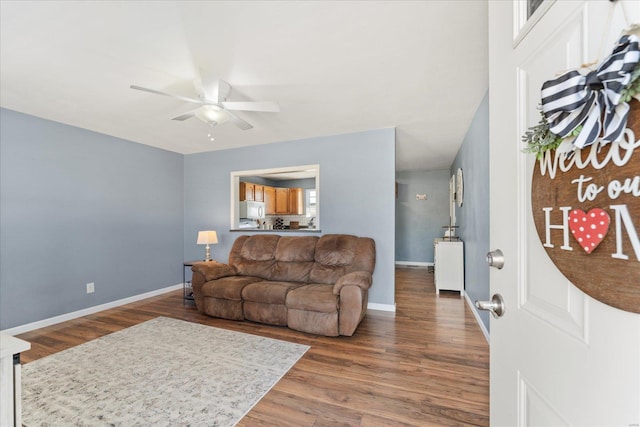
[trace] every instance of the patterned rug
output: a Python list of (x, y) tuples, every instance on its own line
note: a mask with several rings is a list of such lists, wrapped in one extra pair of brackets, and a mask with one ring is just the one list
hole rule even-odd
[(163, 317), (160, 317), (23, 365), (22, 373), (23, 399), (23, 424), (29, 427), (40, 426), (233, 426), (251, 409), (308, 350), (308, 346), (221, 329)]

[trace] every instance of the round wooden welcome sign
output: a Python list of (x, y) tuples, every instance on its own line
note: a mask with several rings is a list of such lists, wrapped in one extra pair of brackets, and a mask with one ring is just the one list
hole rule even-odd
[(640, 221), (640, 103), (633, 99), (626, 128), (622, 140), (604, 145), (599, 141), (570, 155), (553, 150), (545, 152), (534, 168), (532, 183), (532, 208), (535, 225), (540, 239), (547, 253), (557, 267), (573, 284), (592, 297), (606, 304), (629, 312), (640, 313), (640, 239), (638, 229)]

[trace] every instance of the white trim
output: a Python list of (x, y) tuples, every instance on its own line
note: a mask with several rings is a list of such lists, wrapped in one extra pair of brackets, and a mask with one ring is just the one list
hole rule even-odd
[(367, 309), (383, 311), (391, 312), (395, 312), (396, 308), (395, 304), (385, 304), (373, 303), (369, 302), (367, 308)]
[(395, 265), (406, 266), (412, 266), (425, 267), (434, 266), (434, 262), (428, 262), (408, 261), (395, 261)]
[(183, 289), (183, 283), (178, 284), (141, 294), (99, 305), (38, 321), (8, 329), (0, 331), (9, 335), (15, 335), (20, 334), (66, 321), (88, 315), (108, 309), (134, 302), (173, 291), (179, 289)]
[(230, 172), (230, 230), (239, 230), (239, 219), (238, 215), (239, 211), (239, 186), (240, 178), (246, 176), (257, 176), (269, 174), (293, 172), (315, 170), (316, 209), (315, 223), (317, 231), (321, 229), (320, 218), (320, 164), (305, 165), (275, 168), (239, 171), (234, 171)]
[(545, 0), (531, 16), (527, 19), (527, 0), (514, 0), (514, 9), (513, 7), (514, 16), (513, 21), (514, 25), (513, 32), (513, 48), (517, 47), (519, 44), (547, 12), (556, 0)]
[(489, 332), (486, 328), (480, 317), (477, 309), (472, 301), (471, 301), (469, 296), (467, 292), (465, 290), (464, 295), (465, 299), (467, 302), (485, 338), (488, 344), (489, 343), (490, 345), (490, 336)]

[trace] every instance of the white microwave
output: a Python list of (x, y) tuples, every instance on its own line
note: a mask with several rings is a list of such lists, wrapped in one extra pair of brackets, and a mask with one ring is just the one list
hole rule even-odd
[(258, 219), (265, 219), (265, 202), (245, 201), (241, 201), (239, 205), (239, 209), (240, 213), (239, 218)]

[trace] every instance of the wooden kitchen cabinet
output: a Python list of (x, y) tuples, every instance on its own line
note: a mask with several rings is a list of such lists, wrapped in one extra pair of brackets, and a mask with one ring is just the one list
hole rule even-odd
[(254, 185), (253, 196), (256, 201), (265, 201), (265, 213), (268, 215), (304, 215), (304, 190), (301, 188), (282, 188), (258, 185)]
[(253, 184), (246, 182), (240, 182), (239, 185), (239, 191), (240, 201), (253, 201), (255, 200), (254, 195), (254, 184)]
[(264, 186), (264, 192), (265, 211), (266, 215), (274, 215), (276, 212), (276, 188), (268, 186)]
[(254, 200), (258, 202), (264, 202), (264, 188), (266, 188), (262, 185), (254, 184)]
[(289, 188), (275, 188), (275, 214), (289, 214)]
[(240, 182), (239, 190), (240, 201), (251, 201), (264, 202), (264, 190), (265, 186), (257, 184), (246, 182)]
[(300, 215), (304, 214), (304, 192), (302, 188), (289, 188), (289, 214), (294, 215)]

